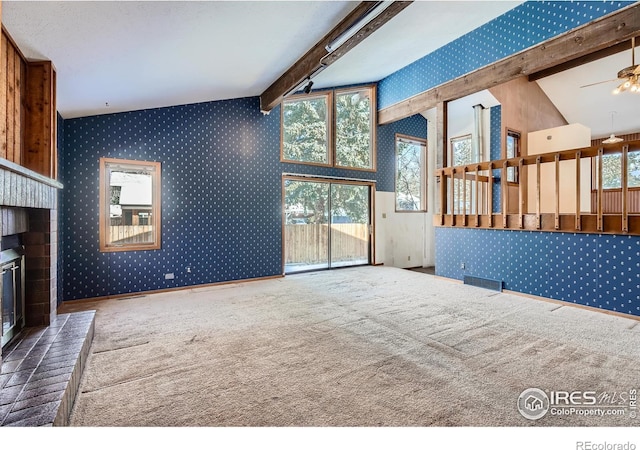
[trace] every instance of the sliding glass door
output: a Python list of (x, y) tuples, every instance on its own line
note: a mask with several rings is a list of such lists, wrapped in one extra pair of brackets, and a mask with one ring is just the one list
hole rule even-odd
[(370, 206), (371, 184), (323, 181), (294, 178), (284, 178), (284, 206), (285, 214), (283, 238), (284, 246), (285, 274), (296, 272), (366, 264), (370, 263), (370, 229), (371, 219)]

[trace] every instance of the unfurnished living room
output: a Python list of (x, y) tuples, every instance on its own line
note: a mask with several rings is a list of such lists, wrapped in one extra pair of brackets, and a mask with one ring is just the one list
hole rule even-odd
[[(22, 426), (73, 429), (271, 429), (323, 428), (448, 430), (456, 440), (455, 429), (573, 430), (571, 448), (593, 448), (579, 430), (609, 429), (608, 445), (640, 445), (625, 437), (637, 427), (640, 344), (640, 49), (640, 2), (623, 1), (2, 1), (0, 54), (0, 203), (1, 261), (0, 443)], [(518, 438), (518, 448), (529, 448), (529, 439)]]

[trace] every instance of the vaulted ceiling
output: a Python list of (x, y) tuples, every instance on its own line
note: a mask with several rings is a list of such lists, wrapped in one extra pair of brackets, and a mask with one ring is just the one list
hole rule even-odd
[[(359, 2), (343, 1), (3, 1), (2, 22), (27, 58), (52, 60), (58, 72), (58, 111), (66, 118), (259, 95), (357, 6)], [(377, 81), (517, 6), (522, 1), (415, 1), (340, 59), (314, 78), (314, 89)], [(640, 95), (610, 95), (615, 83), (604, 83), (586, 88), (579, 86), (616, 78), (617, 71), (630, 64), (630, 51), (592, 63), (584, 69), (574, 69), (539, 80), (540, 85), (569, 122), (580, 122), (592, 128), (594, 137), (637, 130), (636, 119), (640, 110)], [(616, 111), (612, 128), (611, 111)]]

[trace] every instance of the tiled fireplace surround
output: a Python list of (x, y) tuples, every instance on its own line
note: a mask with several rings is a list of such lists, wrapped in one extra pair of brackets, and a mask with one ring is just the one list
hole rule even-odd
[(57, 256), (58, 234), (57, 211), (57, 191), (63, 187), (60, 183), (4, 159), (0, 158), (0, 235), (5, 236), (17, 234), (21, 236), (25, 251), (25, 330), (0, 353), (0, 426), (11, 425), (62, 425), (66, 424), (93, 335), (93, 312), (88, 316), (57, 315)]

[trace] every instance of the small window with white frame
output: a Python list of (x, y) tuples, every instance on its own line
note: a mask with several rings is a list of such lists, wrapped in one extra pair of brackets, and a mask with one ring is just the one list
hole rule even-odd
[(395, 210), (401, 212), (422, 212), (426, 211), (426, 175), (427, 171), (426, 162), (426, 151), (427, 145), (426, 140), (414, 137), (396, 134), (395, 141), (396, 158), (395, 183)]

